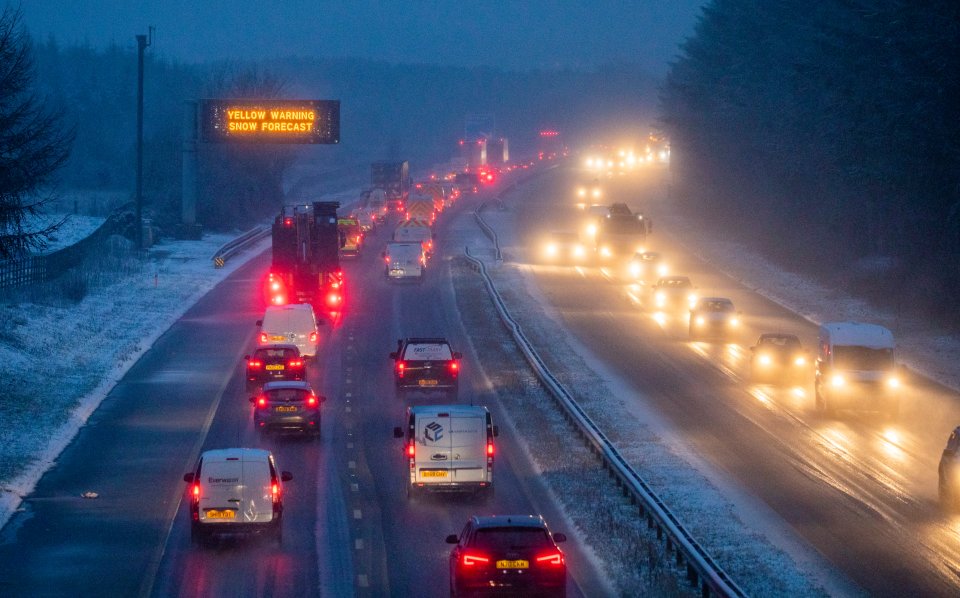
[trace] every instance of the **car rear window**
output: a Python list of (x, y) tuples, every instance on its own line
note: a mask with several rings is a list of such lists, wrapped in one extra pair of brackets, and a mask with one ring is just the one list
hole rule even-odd
[(478, 549), (494, 551), (502, 551), (514, 549), (550, 547), (551, 542), (545, 529), (533, 527), (493, 527), (477, 529), (473, 545)]
[(296, 357), (296, 351), (289, 348), (264, 348), (256, 350), (256, 358), (265, 360), (269, 359), (278, 360), (284, 360)]
[(268, 391), (268, 396), (271, 401), (290, 401), (303, 400), (308, 393), (305, 389), (273, 389)]
[(417, 361), (452, 360), (452, 354), (449, 345), (437, 343), (408, 344), (404, 352), (403, 359)]

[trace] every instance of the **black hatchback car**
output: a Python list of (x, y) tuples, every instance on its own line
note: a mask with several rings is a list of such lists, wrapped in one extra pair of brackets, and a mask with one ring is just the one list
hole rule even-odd
[(560, 533), (551, 534), (541, 515), (509, 515), (505, 516), (472, 516), (459, 535), (449, 535), (445, 541), (456, 545), (449, 556), (450, 596), (463, 596), (488, 593), (521, 593), (525, 596), (537, 595), (563, 597), (566, 593), (566, 566), (564, 554), (556, 544), (566, 540), (565, 535)]
[(288, 344), (277, 344), (273, 345), (267, 345), (257, 348), (253, 355), (245, 355), (246, 367), (247, 391), (253, 391), (260, 389), (266, 382), (282, 380), (303, 380), (305, 371), (304, 361), (296, 345)]
[(447, 340), (443, 338), (423, 338), (414, 337), (398, 340), (397, 350), (390, 353), (390, 358), (394, 360), (394, 371), (395, 385), (398, 398), (405, 398), (407, 393), (415, 391), (430, 392), (439, 391), (451, 398), (457, 397), (462, 354), (452, 350)]
[(266, 383), (259, 394), (249, 399), (254, 405), (254, 426), (263, 433), (269, 431), (295, 431), (319, 437), (321, 420), (320, 405), (326, 401), (326, 397), (318, 396), (307, 381), (280, 381)]

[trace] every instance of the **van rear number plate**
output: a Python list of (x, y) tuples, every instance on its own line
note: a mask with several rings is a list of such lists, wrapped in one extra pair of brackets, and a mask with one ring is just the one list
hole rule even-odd
[(422, 386), (436, 386), (438, 383), (438, 381), (434, 379), (429, 379), (431, 380), (419, 380), (419, 385)]
[(296, 412), (298, 407), (290, 405), (292, 406), (275, 406), (275, 412), (283, 413)]
[(447, 477), (447, 471), (443, 470), (422, 470), (420, 473), (421, 477), (432, 477), (439, 478), (443, 477), (443, 478)]
[(270, 336), (270, 340), (275, 341), (281, 341), (285, 340), (285, 337), (281, 335), (272, 335), (274, 336)]
[(227, 519), (231, 520), (236, 518), (236, 511), (231, 509), (218, 510), (213, 509), (205, 511), (206, 519)]

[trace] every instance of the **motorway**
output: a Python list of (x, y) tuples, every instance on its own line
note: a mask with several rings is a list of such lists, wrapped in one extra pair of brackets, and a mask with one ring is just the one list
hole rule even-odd
[[(692, 451), (774, 510), (795, 532), (870, 594), (881, 596), (954, 596), (960, 593), (960, 517), (941, 512), (936, 497), (937, 462), (949, 431), (960, 422), (960, 403), (956, 393), (913, 375), (903, 396), (901, 416), (896, 421), (875, 413), (844, 412), (832, 419), (815, 412), (811, 369), (806, 383), (787, 388), (751, 382), (748, 348), (763, 331), (795, 332), (808, 348), (815, 347), (816, 326), (721, 275), (656, 226), (648, 248), (665, 253), (674, 273), (689, 275), (701, 295), (729, 296), (743, 315), (744, 329), (726, 342), (689, 342), (686, 314), (656, 314), (642, 286), (619, 279), (614, 268), (545, 266), (539, 256), (541, 238), (550, 230), (575, 230), (580, 227), (579, 212), (573, 207), (575, 186), (589, 182), (595, 175), (569, 168), (545, 178), (521, 199), (508, 204), (516, 220), (500, 232), (506, 260), (533, 277), (539, 292), (581, 344), (628, 384), (632, 392), (625, 399), (638, 412), (651, 408), (665, 417)], [(605, 179), (605, 203), (624, 201), (656, 219), (666, 200), (662, 196), (662, 172), (654, 175)]]
[[(0, 533), (0, 594), (7, 596), (115, 595), (132, 596), (439, 596), (448, 594), (446, 534), (457, 533), (472, 513), (543, 513), (549, 522), (563, 518), (538, 485), (519, 444), (507, 439), (498, 444), (495, 497), (487, 505), (469, 497), (439, 497), (408, 504), (403, 487), (402, 446), (392, 435), (393, 426), (402, 424), (403, 404), (394, 397), (389, 353), (402, 335), (446, 336), (465, 356), (459, 401), (489, 402), (496, 424), (501, 408), (485, 386), (458, 319), (445, 256), (462, 251), (464, 229), (447, 231), (453, 215), (443, 214), (438, 229), (438, 253), (423, 285), (393, 286), (383, 279), (379, 251), (388, 234), (385, 227), (375, 233), (362, 256), (344, 264), (348, 286), (347, 310), (321, 328), (322, 345), (307, 377), (325, 397), (321, 441), (269, 436), (262, 439), (252, 427), (251, 408), (243, 387), (243, 356), (255, 345), (255, 322), (264, 312), (260, 285), (269, 263), (269, 252), (244, 265), (189, 310), (121, 380)], [(285, 487), (284, 537), (280, 547), (258, 538), (222, 537), (207, 546), (191, 545), (182, 473), (192, 470), (200, 451), (230, 446), (252, 446), (272, 449), (279, 467), (295, 476)], [(596, 595), (605, 589), (573, 530), (553, 525), (554, 531), (566, 531), (570, 596)], [(80, 497), (90, 490), (97, 498)]]

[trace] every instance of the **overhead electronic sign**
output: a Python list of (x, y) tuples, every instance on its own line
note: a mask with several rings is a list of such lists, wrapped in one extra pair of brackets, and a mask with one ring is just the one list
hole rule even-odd
[(340, 139), (340, 100), (233, 99), (207, 99), (201, 101), (201, 139), (208, 143), (233, 143), (338, 144)]

